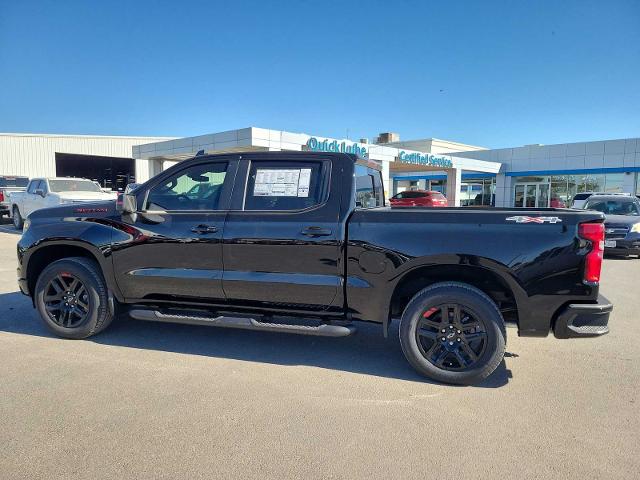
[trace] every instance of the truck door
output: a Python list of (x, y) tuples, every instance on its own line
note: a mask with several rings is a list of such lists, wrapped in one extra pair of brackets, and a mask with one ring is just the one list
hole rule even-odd
[(222, 285), (222, 240), (226, 215), (238, 158), (217, 157), (170, 170), (160, 175), (147, 187), (137, 194), (138, 212), (135, 216), (124, 215), (112, 242), (112, 256), (116, 280), (124, 296), (129, 299), (206, 301), (212, 303), (224, 300)]
[(20, 206), (21, 210), (20, 212), (23, 218), (27, 218), (28, 215), (37, 209), (38, 199), (42, 200), (42, 198), (35, 192), (40, 189), (43, 181), (38, 179), (35, 179), (30, 182), (26, 192), (23, 196), (23, 204)]
[(281, 160), (267, 159), (256, 154), (252, 157), (243, 156), (236, 184), (245, 186), (235, 193), (225, 227), (223, 249), (224, 267), (223, 286), (227, 300), (238, 305), (250, 303), (294, 310), (323, 310), (331, 306), (341, 285), (341, 277), (338, 264), (339, 250), (344, 233), (338, 221), (340, 201), (340, 183), (336, 174), (332, 177), (332, 162), (321, 158), (288, 160), (284, 151)]

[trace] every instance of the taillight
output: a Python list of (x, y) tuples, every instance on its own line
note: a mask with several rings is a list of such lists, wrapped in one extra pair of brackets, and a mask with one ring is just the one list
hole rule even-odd
[(4, 196), (4, 192), (2, 191), (0, 191), (0, 202), (1, 202), (5, 200)]
[(583, 223), (579, 225), (579, 236), (582, 238), (591, 242), (591, 247), (586, 256), (584, 274), (584, 282), (588, 284), (598, 284), (600, 280), (601, 270), (603, 260), (604, 246), (604, 240), (605, 236), (603, 223)]

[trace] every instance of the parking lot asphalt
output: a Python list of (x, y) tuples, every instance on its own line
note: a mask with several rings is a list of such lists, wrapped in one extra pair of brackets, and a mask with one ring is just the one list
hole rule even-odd
[(18, 292), (15, 277), (17, 235), (9, 225), (0, 226), (0, 478), (133, 478), (246, 478), (342, 478), (346, 479), (435, 478), (635, 478), (640, 470), (640, 335), (638, 289), (640, 260), (605, 260), (601, 292), (616, 305), (610, 321), (611, 333), (601, 338), (572, 340), (518, 338), (515, 329), (508, 329), (507, 358), (490, 379), (476, 387), (454, 387), (431, 383), (416, 375), (401, 355), (396, 326), (385, 340), (379, 327), (362, 324), (354, 337), (335, 339), (179, 325), (155, 324), (119, 318), (105, 333), (84, 341), (59, 340), (47, 331), (28, 300)]

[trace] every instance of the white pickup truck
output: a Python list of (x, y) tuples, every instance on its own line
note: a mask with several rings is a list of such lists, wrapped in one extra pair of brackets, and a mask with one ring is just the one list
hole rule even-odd
[(11, 205), (9, 197), (11, 193), (25, 190), (29, 181), (29, 177), (16, 176), (0, 175), (0, 219), (5, 215), (10, 216), (10, 209)]
[(11, 214), (15, 228), (19, 230), (23, 227), (24, 221), (31, 213), (37, 210), (72, 203), (83, 203), (117, 199), (117, 193), (104, 193), (97, 184), (90, 180), (78, 178), (33, 178), (29, 183), (25, 192), (14, 192), (10, 194)]

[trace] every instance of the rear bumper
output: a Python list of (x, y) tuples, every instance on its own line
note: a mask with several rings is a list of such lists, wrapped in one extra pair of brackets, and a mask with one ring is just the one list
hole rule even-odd
[(604, 297), (600, 295), (596, 304), (573, 304), (569, 305), (562, 310), (555, 323), (554, 330), (554, 335), (558, 338), (564, 339), (568, 338), (600, 336), (609, 332), (608, 323), (610, 313), (613, 309), (613, 305)]

